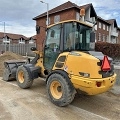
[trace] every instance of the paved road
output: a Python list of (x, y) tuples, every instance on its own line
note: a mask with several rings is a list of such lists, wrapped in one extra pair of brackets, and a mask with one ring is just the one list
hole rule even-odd
[(73, 103), (66, 107), (58, 107), (51, 103), (48, 98), (46, 94), (46, 91), (45, 82), (39, 79), (35, 80), (33, 86), (29, 89), (24, 90), (20, 88), (16, 85), (16, 81), (6, 82), (2, 81), (0, 77), (0, 120), (110, 120), (108, 119), (115, 120), (119, 120), (120, 116), (120, 95), (116, 96), (108, 92), (100, 95), (94, 96), (77, 95)]

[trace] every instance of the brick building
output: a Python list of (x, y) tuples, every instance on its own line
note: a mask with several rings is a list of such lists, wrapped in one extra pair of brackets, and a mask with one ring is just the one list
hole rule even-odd
[(31, 44), (36, 43), (36, 35), (29, 37), (27, 40), (28, 43)]
[[(97, 16), (93, 7), (92, 4), (89, 4), (85, 6), (81, 6), (81, 8), (75, 4), (69, 1), (49, 11), (49, 25), (52, 24), (54, 24), (61, 21), (70, 20), (72, 19), (77, 20), (81, 20), (80, 13), (80, 9), (84, 7), (87, 14), (86, 14), (84, 18), (86, 22), (90, 24), (91, 25), (92, 23), (93, 25)], [(36, 24), (37, 28), (36, 26), (37, 30), (40, 26), (40, 34), (38, 31), (37, 37), (36, 35), (37, 41), (37, 48), (40, 50), (42, 50), (42, 47), (45, 39), (46, 31), (45, 33), (46, 23), (46, 14), (48, 13), (44, 13), (32, 19), (35, 20), (36, 20)]]
[(96, 41), (110, 42), (109, 41), (109, 35), (110, 23), (100, 17), (97, 17), (97, 24), (96, 37)]
[(119, 35), (120, 37), (119, 29), (117, 23), (115, 19), (108, 20), (104, 20), (104, 19), (98, 16), (97, 19), (98, 17), (97, 22), (97, 28), (96, 35), (97, 39), (96, 37), (97, 41), (100, 41), (114, 43), (120, 43), (120, 40)]
[(111, 19), (106, 21), (110, 23), (109, 32), (109, 39), (110, 41), (108, 42), (114, 43), (118, 43), (119, 42), (118, 37), (118, 27), (117, 23), (115, 19)]
[(118, 27), (117, 31), (118, 29), (118, 40), (117, 40), (120, 45), (120, 28)]
[[(52, 24), (54, 24), (61, 21), (73, 19), (76, 20), (80, 20), (82, 19), (80, 15), (80, 10), (84, 8), (85, 9), (85, 13), (84, 20), (87, 24), (93, 25), (96, 21), (97, 23), (96, 27), (95, 25), (96, 35), (96, 41), (103, 41), (115, 43), (120, 43), (120, 28), (118, 28), (116, 20), (112, 19), (113, 20), (105, 20), (97, 15), (92, 4), (88, 4), (81, 6), (79, 6), (69, 1), (65, 3), (50, 10), (49, 11), (49, 25)], [(36, 20), (36, 24), (37, 36), (36, 34), (37, 42), (37, 48), (40, 50), (42, 50), (42, 47), (45, 39), (46, 31), (45, 33), (46, 26), (46, 22), (47, 14), (46, 12), (33, 18), (33, 20)]]

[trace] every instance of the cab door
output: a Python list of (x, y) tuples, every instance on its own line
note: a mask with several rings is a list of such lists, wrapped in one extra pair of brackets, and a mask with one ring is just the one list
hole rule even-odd
[(50, 70), (51, 70), (59, 54), (60, 50), (60, 43), (61, 29), (61, 25), (59, 24), (60, 25), (56, 25), (48, 29), (47, 34), (47, 36), (44, 49), (44, 65), (45, 69)]

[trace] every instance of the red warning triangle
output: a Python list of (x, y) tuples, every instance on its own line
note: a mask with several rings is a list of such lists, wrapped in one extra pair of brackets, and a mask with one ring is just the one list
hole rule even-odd
[(103, 58), (101, 69), (104, 71), (109, 71), (110, 69), (110, 63), (107, 56), (104, 56), (104, 60)]

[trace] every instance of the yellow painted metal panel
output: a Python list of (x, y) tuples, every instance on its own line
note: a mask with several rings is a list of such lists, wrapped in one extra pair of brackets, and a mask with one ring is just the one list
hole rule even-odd
[[(115, 74), (112, 76), (107, 78), (97, 79), (92, 79), (80, 77), (72, 75), (71, 77), (71, 81), (76, 89), (78, 89), (84, 92), (89, 95), (94, 95), (102, 93), (108, 91), (114, 84), (116, 80), (116, 74)], [(101, 82), (101, 86), (99, 88), (96, 84), (96, 82)]]
[[(66, 61), (65, 65), (68, 67), (68, 71), (67, 71), (69, 74), (76, 75), (80, 76), (79, 72), (87, 73), (90, 74), (90, 78), (102, 78), (102, 75), (101, 75), (97, 72), (101, 70), (100, 66), (97, 65), (97, 62), (100, 62), (99, 59), (98, 59), (93, 56), (86, 53), (80, 52), (76, 52), (75, 51), (76, 55), (72, 54), (69, 54)], [(78, 57), (77, 55), (78, 53)]]

